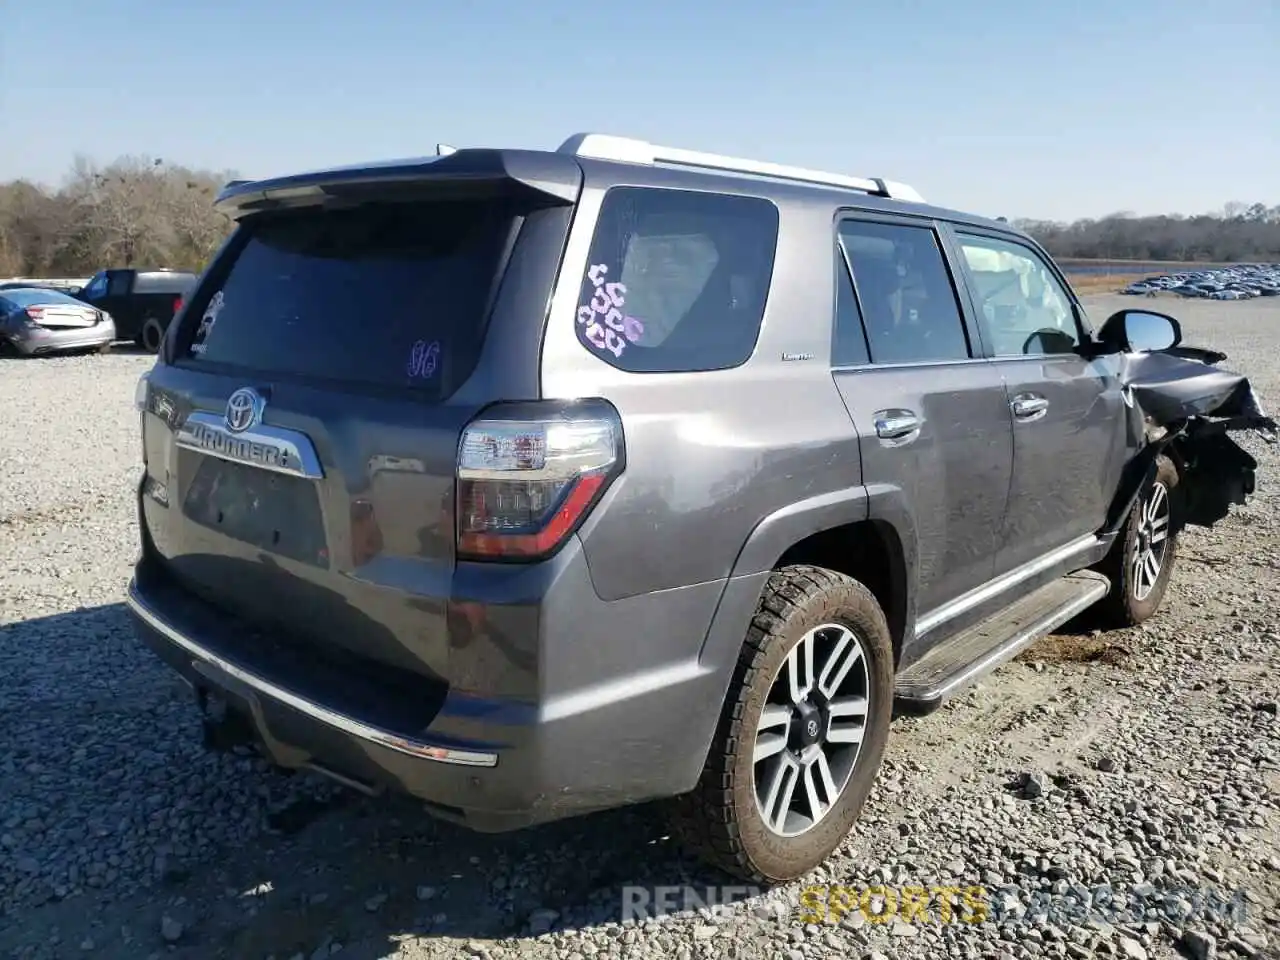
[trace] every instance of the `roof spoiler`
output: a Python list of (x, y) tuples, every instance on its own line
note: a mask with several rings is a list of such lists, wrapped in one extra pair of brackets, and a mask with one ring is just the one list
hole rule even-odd
[(317, 205), (338, 206), (375, 201), (449, 196), (455, 198), (505, 196), (553, 204), (575, 203), (581, 190), (582, 170), (573, 157), (540, 151), (477, 149), (455, 149), (441, 143), (436, 156), (336, 168), (256, 181), (232, 181), (221, 190), (214, 202), (215, 208), (235, 220), (256, 212)]

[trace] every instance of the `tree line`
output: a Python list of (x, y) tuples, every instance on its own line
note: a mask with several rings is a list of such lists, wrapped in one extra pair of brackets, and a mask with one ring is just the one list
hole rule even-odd
[(213, 196), (235, 174), (170, 164), (160, 158), (126, 155), (103, 167), (86, 158), (77, 158), (61, 186), (54, 189), (23, 179), (0, 183), (0, 277), (84, 277), (106, 267), (144, 266), (199, 270), (228, 233), (230, 222), (212, 209)]
[(1222, 263), (1241, 262), (1280, 262), (1280, 205), (1231, 203), (1218, 213), (1189, 216), (1174, 215), (1142, 216), (1120, 213), (1097, 219), (1082, 219), (1070, 223), (1030, 220), (1016, 221), (1017, 225), (1037, 239), (1054, 257)]
[[(126, 155), (103, 167), (79, 157), (59, 188), (50, 188), (23, 179), (0, 184), (0, 276), (87, 276), (105, 267), (158, 266), (199, 270), (228, 233), (231, 224), (211, 207), (215, 194), (235, 174), (171, 164), (159, 158)], [(1037, 238), (1055, 257), (1203, 262), (1280, 261), (1280, 205), (1232, 203), (1216, 214), (1140, 216), (1124, 213), (1067, 223), (1021, 219), (1015, 224)]]

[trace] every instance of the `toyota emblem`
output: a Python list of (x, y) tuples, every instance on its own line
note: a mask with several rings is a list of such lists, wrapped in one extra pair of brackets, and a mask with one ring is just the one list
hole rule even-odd
[(262, 396), (252, 388), (240, 388), (231, 394), (228, 400), (224, 418), (228, 430), (234, 433), (241, 433), (260, 423), (265, 402)]

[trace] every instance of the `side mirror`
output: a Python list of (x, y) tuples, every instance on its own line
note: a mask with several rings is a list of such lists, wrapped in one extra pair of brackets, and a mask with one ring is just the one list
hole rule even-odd
[(1182, 335), (1180, 324), (1172, 317), (1146, 310), (1126, 309), (1113, 314), (1102, 326), (1097, 339), (1108, 348), (1121, 352), (1151, 352), (1169, 349), (1181, 343)]

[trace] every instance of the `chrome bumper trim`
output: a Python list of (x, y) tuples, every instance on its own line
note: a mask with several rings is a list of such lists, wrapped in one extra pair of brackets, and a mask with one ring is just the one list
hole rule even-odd
[(290, 691), (215, 654), (181, 632), (149, 607), (138, 591), (136, 581), (130, 580), (126, 600), (129, 609), (144, 622), (191, 656), (214, 667), (268, 697), (278, 701), (326, 725), (368, 742), (418, 758), (457, 765), (484, 767), (495, 767), (499, 757), (494, 753), (453, 749), (407, 738), (399, 734), (369, 725)]

